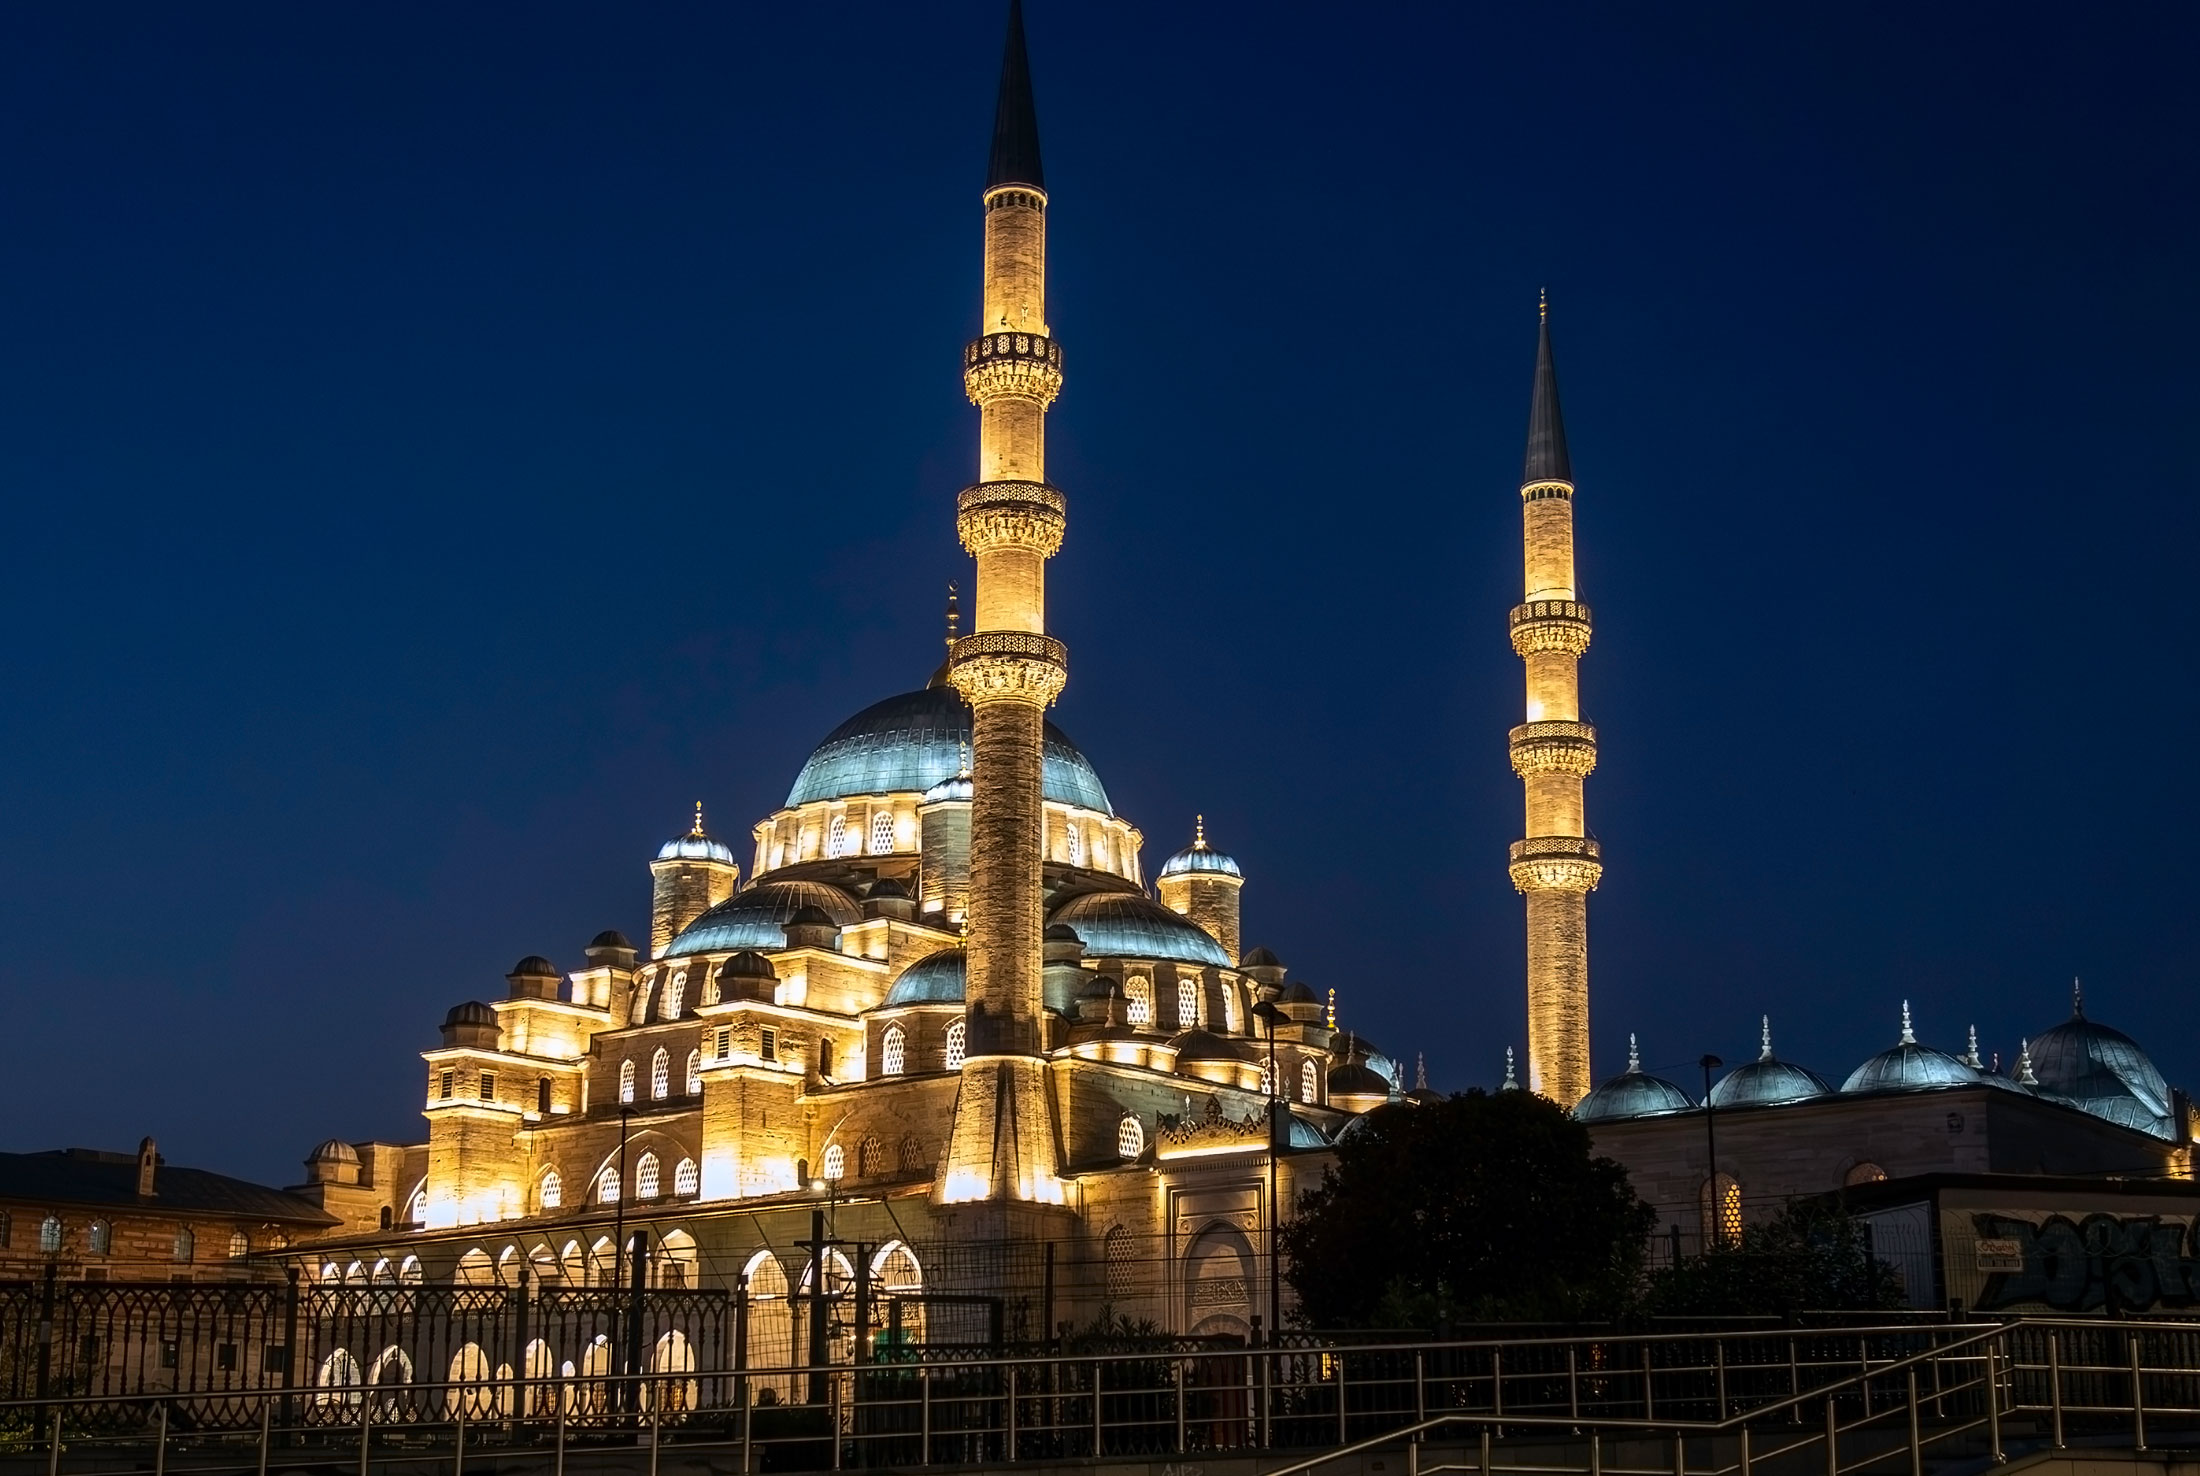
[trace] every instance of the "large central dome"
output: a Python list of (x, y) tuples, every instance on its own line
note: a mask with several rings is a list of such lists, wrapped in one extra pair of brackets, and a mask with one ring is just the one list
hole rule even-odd
[[(931, 687), (889, 698), (866, 708), (833, 730), (813, 752), (793, 782), (786, 804), (789, 809), (810, 802), (893, 792), (923, 791), (959, 772), (971, 734), (969, 710), (954, 689)], [(1043, 792), (1045, 799), (1113, 815), (1112, 807), (1095, 769), (1064, 733), (1048, 721), (1044, 727)]]

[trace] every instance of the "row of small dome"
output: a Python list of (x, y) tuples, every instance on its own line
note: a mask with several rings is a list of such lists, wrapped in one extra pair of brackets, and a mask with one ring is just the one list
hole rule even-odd
[[(2009, 1075), (1980, 1059), (1975, 1026), (1963, 1056), (1950, 1054), (1917, 1041), (1907, 1000), (1903, 1002), (1901, 1035), (1894, 1045), (1863, 1062), (1844, 1080), (1838, 1094), (1857, 1094), (1985, 1085), (2063, 1102), (2122, 1125), (2161, 1136), (2174, 1136), (2174, 1110), (2167, 1081), (2135, 1041), (2121, 1032), (2085, 1017), (2082, 998), (2074, 997), (2071, 1019), (2021, 1043), (2014, 1071)], [(1723, 1075), (1710, 1090), (1711, 1109), (1778, 1106), (1838, 1095), (1835, 1089), (1813, 1071), (1774, 1056), (1768, 1016), (1763, 1022), (1760, 1057)], [(1700, 1104), (1676, 1084), (1642, 1071), (1635, 1038), (1631, 1035), (1628, 1070), (1598, 1086), (1573, 1109), (1577, 1121), (1607, 1122), (1695, 1110)]]

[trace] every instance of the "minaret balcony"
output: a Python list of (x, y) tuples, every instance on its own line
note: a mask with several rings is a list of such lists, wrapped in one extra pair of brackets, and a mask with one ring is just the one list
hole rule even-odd
[(957, 529), (964, 548), (975, 557), (994, 548), (1018, 548), (1036, 552), (1050, 559), (1060, 548), (1066, 528), (1066, 500), (1060, 490), (1048, 484), (1025, 481), (996, 481), (969, 486), (958, 496)]
[(1601, 877), (1601, 847), (1593, 838), (1577, 836), (1530, 837), (1511, 844), (1509, 870), (1516, 892), (1561, 891), (1585, 892), (1595, 890)]
[(1577, 657), (1588, 649), (1591, 632), (1591, 611), (1587, 604), (1570, 600), (1536, 600), (1513, 607), (1509, 616), (1511, 640), (1517, 655), (1524, 657), (1537, 652), (1562, 651)]
[(966, 345), (964, 374), (966, 393), (971, 402), (982, 407), (999, 399), (1025, 399), (1046, 407), (1057, 396), (1063, 382), (1062, 347), (1048, 336), (1017, 332), (991, 333)]
[(1596, 731), (1591, 724), (1575, 721), (1542, 721), (1515, 726), (1508, 734), (1511, 764), (1517, 775), (1525, 779), (1531, 774), (1556, 772), (1585, 777), (1593, 771), (1597, 762)]
[(1066, 684), (1067, 668), (1066, 646), (1058, 640), (1042, 634), (1013, 631), (982, 631), (958, 638), (950, 648), (949, 681), (972, 706), (985, 701), (1025, 701), (1050, 706)]

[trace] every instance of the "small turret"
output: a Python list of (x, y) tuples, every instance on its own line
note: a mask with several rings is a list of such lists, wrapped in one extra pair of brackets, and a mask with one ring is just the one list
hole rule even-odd
[(923, 794), (918, 811), (920, 857), (919, 904), (921, 912), (932, 922), (959, 925), (968, 911), (970, 886), (972, 781), (966, 748), (956, 774), (935, 784)]
[(738, 885), (739, 867), (730, 848), (709, 836), (704, 827), (702, 805), (697, 801), (693, 826), (686, 835), (666, 843), (650, 866), (653, 878), (652, 957), (662, 957), (674, 938), (705, 911), (732, 896)]
[(519, 961), (507, 975), (510, 999), (556, 1000), (562, 975), (555, 965), (540, 955), (529, 955)]
[(1168, 857), (1157, 876), (1157, 890), (1164, 905), (1185, 916), (1216, 938), (1234, 966), (1240, 959), (1240, 894), (1245, 879), (1237, 861), (1209, 845), (1204, 836), (1204, 815), (1196, 817), (1193, 843)]

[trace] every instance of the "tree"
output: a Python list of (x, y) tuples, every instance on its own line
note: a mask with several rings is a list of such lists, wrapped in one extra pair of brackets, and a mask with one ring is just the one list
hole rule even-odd
[(1790, 1202), (1774, 1219), (1744, 1229), (1739, 1246), (1713, 1249), (1654, 1272), (1645, 1291), (1645, 1309), (1656, 1315), (1719, 1317), (1835, 1310), (1888, 1310), (1906, 1305), (1902, 1283), (1892, 1268), (1871, 1254), (1868, 1232), (1834, 1198), (1821, 1197)]
[(1592, 1155), (1590, 1133), (1556, 1105), (1529, 1092), (1469, 1092), (1428, 1104), (1399, 1103), (1373, 1112), (1339, 1142), (1320, 1186), (1302, 1195), (1295, 1218), (1281, 1228), (1280, 1240), (1303, 1323), (1318, 1327), (1369, 1326), (1433, 1329), (1446, 1320), (1578, 1320), (1618, 1316), (1634, 1298), (1654, 1211), (1637, 1200), (1619, 1163)]

